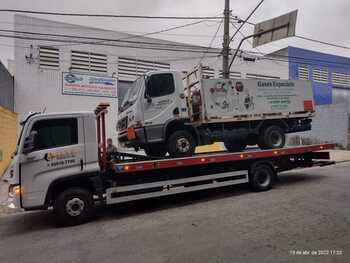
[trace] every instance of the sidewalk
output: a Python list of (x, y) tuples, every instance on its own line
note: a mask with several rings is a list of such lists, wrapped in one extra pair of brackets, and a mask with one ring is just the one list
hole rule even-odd
[(330, 150), (329, 153), (330, 151), (331, 160), (333, 160), (337, 162), (343, 162), (350, 161), (350, 151), (344, 150)]

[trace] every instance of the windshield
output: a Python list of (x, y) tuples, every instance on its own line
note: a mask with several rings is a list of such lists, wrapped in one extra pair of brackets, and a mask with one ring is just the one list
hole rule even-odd
[(144, 82), (144, 77), (142, 76), (133, 82), (132, 85), (127, 91), (123, 100), (120, 110), (121, 112), (124, 111), (134, 104), (134, 103), (137, 99), (139, 92)]

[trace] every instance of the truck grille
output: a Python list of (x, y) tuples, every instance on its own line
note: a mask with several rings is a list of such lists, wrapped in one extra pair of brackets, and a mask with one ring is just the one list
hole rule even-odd
[(127, 116), (118, 121), (118, 129), (119, 131), (127, 129), (128, 123), (128, 118)]

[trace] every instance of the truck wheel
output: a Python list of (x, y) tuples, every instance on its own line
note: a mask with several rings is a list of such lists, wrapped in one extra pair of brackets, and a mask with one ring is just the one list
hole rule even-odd
[(152, 144), (144, 147), (144, 150), (147, 156), (160, 157), (164, 157), (166, 155), (167, 151), (166, 146), (162, 144)]
[(271, 189), (274, 183), (275, 179), (275, 175), (274, 171), (269, 164), (260, 164), (256, 166), (252, 168), (252, 169), (249, 173), (249, 183), (251, 187), (254, 191), (266, 191)]
[(81, 224), (87, 221), (91, 216), (93, 212), (93, 201), (92, 194), (88, 191), (83, 188), (77, 187), (73, 187), (62, 192), (57, 196), (54, 202), (54, 211), (58, 224), (64, 226), (71, 226)]
[(275, 126), (270, 126), (264, 129), (260, 135), (259, 138), (258, 144), (261, 149), (268, 149), (283, 148), (285, 144), (285, 133), (283, 129), (278, 126), (273, 125)]
[(194, 137), (187, 131), (185, 130), (180, 130), (182, 131), (177, 131), (170, 135), (168, 139), (167, 146), (169, 154), (172, 157), (182, 157), (191, 156), (193, 155), (195, 150), (196, 144)]
[(225, 140), (224, 143), (225, 146), (228, 151), (233, 152), (238, 152), (243, 151), (246, 147), (247, 145), (245, 141), (231, 140)]

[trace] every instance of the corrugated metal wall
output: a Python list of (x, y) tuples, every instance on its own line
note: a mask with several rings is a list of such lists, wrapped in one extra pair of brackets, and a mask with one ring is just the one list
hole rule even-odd
[(17, 136), (17, 114), (6, 109), (0, 106), (0, 176), (1, 176), (9, 164), (11, 155), (15, 149)]
[(14, 80), (12, 76), (1, 62), (0, 63), (0, 106), (2, 106), (8, 109), (13, 111), (14, 109)]

